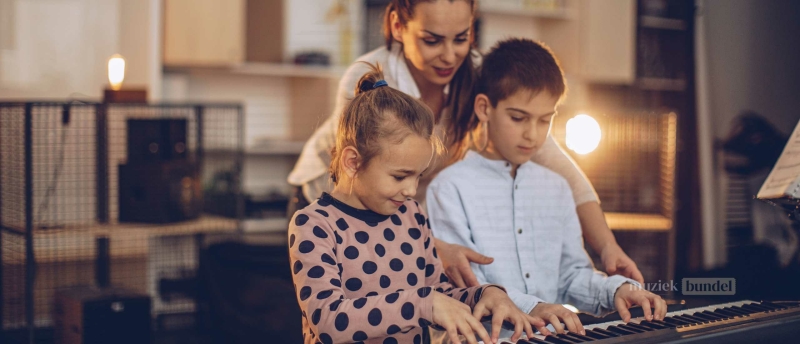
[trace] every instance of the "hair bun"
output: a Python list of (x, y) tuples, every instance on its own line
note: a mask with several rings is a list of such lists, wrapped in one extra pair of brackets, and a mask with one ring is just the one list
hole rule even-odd
[(375, 85), (378, 81), (383, 80), (383, 76), (382, 69), (380, 65), (373, 65), (366, 62), (361, 62), (368, 65), (369, 69), (359, 80), (356, 86), (355, 95), (370, 91), (374, 89)]

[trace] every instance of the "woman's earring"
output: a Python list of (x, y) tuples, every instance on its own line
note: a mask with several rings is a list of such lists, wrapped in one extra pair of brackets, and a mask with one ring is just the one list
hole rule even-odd
[(470, 140), (475, 148), (478, 148), (479, 152), (484, 152), (488, 147), (489, 140), (488, 137), (488, 122), (482, 122), (483, 132), (482, 136), (485, 138), (485, 143), (481, 146), (483, 147), (479, 147), (474, 138), (474, 134), (472, 133), (475, 131), (470, 131), (469, 134)]

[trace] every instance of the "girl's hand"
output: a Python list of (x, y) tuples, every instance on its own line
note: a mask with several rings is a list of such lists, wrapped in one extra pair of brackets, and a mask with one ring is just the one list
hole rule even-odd
[(585, 335), (585, 331), (577, 315), (560, 304), (538, 303), (530, 313), (531, 316), (537, 316), (549, 323), (553, 326), (557, 333), (564, 333), (564, 328), (562, 325), (562, 320), (568, 331)]
[(659, 296), (628, 283), (625, 283), (617, 289), (614, 298), (615, 305), (620, 316), (624, 322), (630, 321), (631, 316), (628, 309), (634, 305), (641, 305), (645, 319), (649, 321), (656, 320), (663, 320), (667, 311), (667, 306), (665, 301)]
[(545, 327), (546, 324), (542, 318), (531, 316), (519, 310), (503, 290), (496, 287), (491, 286), (484, 289), (481, 299), (474, 307), (473, 314), (477, 320), (485, 316), (492, 315), (492, 339), (491, 343), (497, 343), (502, 325), (504, 321), (509, 321), (515, 325), (514, 333), (511, 337), (511, 342), (516, 342), (520, 337), (523, 331), (530, 337), (534, 334), (532, 327), (537, 329), (544, 335), (549, 335), (550, 333)]
[(455, 244), (450, 244), (434, 238), (434, 244), (441, 260), (447, 276), (452, 284), (459, 288), (479, 286), (480, 285), (470, 266), (471, 262), (479, 264), (489, 264), (493, 262), (493, 258), (484, 256), (466, 247)]
[(475, 333), (486, 343), (490, 343), (490, 338), (480, 321), (473, 317), (469, 306), (445, 295), (439, 292), (433, 292), (433, 322), (445, 329), (450, 339), (450, 343), (461, 343), (458, 337), (459, 333), (465, 337), (468, 343), (473, 344), (477, 344)]

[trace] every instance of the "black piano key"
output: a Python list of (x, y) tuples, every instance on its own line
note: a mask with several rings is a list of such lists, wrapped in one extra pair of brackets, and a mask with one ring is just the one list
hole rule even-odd
[(709, 311), (704, 311), (701, 313), (708, 315), (708, 316), (712, 316), (718, 318), (719, 320), (723, 320), (731, 318), (730, 317), (730, 316), (720, 313)]
[(683, 314), (685, 315), (681, 315), (681, 317), (689, 320), (696, 321), (694, 322), (698, 324), (711, 322), (708, 320), (703, 318), (697, 317), (693, 315)]
[(611, 336), (609, 335), (603, 334), (598, 331), (592, 330), (586, 330), (586, 336), (597, 340), (611, 338)]
[(766, 312), (771, 311), (771, 309), (754, 304), (745, 304), (747, 305), (742, 305), (742, 308), (746, 309), (751, 310), (756, 313), (761, 312)]
[(570, 332), (566, 334), (568, 337), (573, 338), (577, 340), (579, 340), (579, 342), (593, 341), (594, 339), (591, 338), (574, 332)]
[(544, 340), (549, 343), (562, 344), (572, 344), (577, 343), (569, 339), (565, 338), (564, 339), (561, 335), (555, 334), (557, 335), (552, 335), (546, 336)]
[(719, 314), (726, 315), (731, 318), (744, 316), (742, 315), (744, 314), (740, 314), (731, 310), (725, 309), (717, 309), (713, 311)]
[(750, 309), (746, 309), (739, 306), (732, 306), (731, 309), (739, 311), (744, 312), (749, 315), (752, 314), (760, 312), (761, 311)]
[(664, 329), (670, 327), (658, 323), (657, 324), (655, 320), (653, 321), (642, 321), (638, 324), (645, 327), (647, 327), (653, 330), (657, 330)]
[(779, 310), (785, 309), (789, 308), (783, 305), (780, 305), (765, 301), (763, 301), (759, 304), (766, 307), (770, 307), (776, 310)]
[(661, 326), (666, 329), (667, 328), (672, 328), (676, 327), (675, 325), (668, 323), (663, 320), (653, 320), (647, 323), (653, 324), (656, 324)]
[(618, 327), (631, 332), (638, 333), (640, 333), (647, 332), (630, 326), (627, 324), (621, 324), (616, 326), (618, 326)]
[(611, 337), (617, 337), (621, 336), (621, 334), (610, 331), (609, 331), (606, 329), (596, 328), (591, 331), (593, 331)]
[(687, 325), (692, 323), (689, 321), (672, 316), (670, 317), (666, 317), (663, 321), (670, 324), (674, 326)]
[(714, 321), (719, 320), (715, 317), (713, 317), (700, 313), (701, 312), (696, 312), (692, 314), (691, 315), (691, 316), (706, 320), (707, 321)]
[(606, 329), (609, 331), (614, 332), (621, 335), (627, 335), (633, 334), (637, 333), (635, 332), (621, 328), (617, 326), (610, 326)]
[(748, 316), (750, 313), (740, 308), (728, 307), (724, 308), (721, 308), (727, 312), (729, 312), (741, 315), (742, 316)]
[(639, 330), (644, 332), (648, 332), (654, 330), (650, 328), (636, 323), (631, 323), (633, 322), (625, 324), (625, 325)]

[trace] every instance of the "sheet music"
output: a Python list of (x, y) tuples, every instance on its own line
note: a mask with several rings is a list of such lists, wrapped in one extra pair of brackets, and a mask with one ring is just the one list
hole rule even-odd
[(798, 122), (783, 151), (779, 159), (758, 193), (757, 198), (763, 199), (778, 198), (789, 196), (796, 198), (800, 198), (800, 122)]

